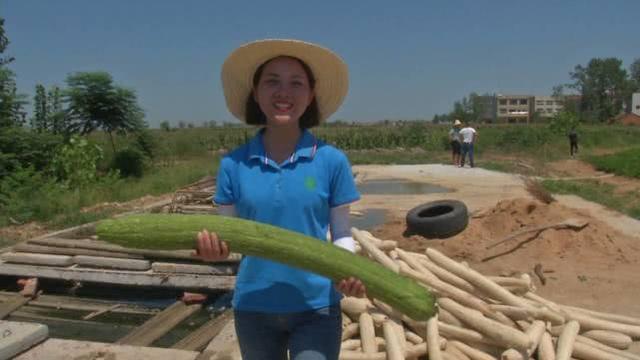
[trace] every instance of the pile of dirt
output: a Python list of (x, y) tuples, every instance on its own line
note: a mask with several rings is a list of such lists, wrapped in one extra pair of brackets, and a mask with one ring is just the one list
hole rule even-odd
[[(411, 251), (422, 252), (428, 247), (436, 248), (457, 259), (474, 263), (498, 261), (505, 262), (511, 260), (517, 263), (518, 259), (558, 260), (587, 262), (591, 259), (607, 259), (612, 263), (636, 263), (640, 261), (640, 249), (637, 242), (619, 233), (603, 222), (593, 218), (587, 213), (566, 207), (557, 202), (546, 204), (532, 199), (519, 198), (500, 201), (494, 207), (472, 216), (466, 230), (452, 238), (441, 240), (429, 240), (417, 235), (406, 237), (402, 235), (406, 225), (404, 219), (394, 219), (375, 231), (375, 236), (385, 239), (397, 240), (400, 247)], [(512, 234), (522, 230), (558, 223), (569, 218), (587, 220), (589, 224), (581, 230), (565, 229), (549, 229), (539, 232), (533, 232), (524, 234), (492, 248), (487, 248)]]

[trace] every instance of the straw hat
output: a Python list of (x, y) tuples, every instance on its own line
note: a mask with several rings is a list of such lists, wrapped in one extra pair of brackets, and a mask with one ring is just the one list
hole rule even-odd
[(462, 124), (460, 120), (457, 119), (455, 120), (453, 125), (456, 126), (461, 126)]
[(315, 79), (315, 98), (318, 106), (320, 122), (325, 120), (337, 110), (346, 96), (348, 89), (348, 69), (346, 63), (336, 54), (330, 50), (315, 44), (297, 40), (285, 39), (264, 39), (244, 44), (235, 50), (228, 56), (223, 65), (221, 74), (223, 90), (229, 111), (238, 119), (245, 121), (245, 110), (246, 102), (252, 91), (254, 74), (260, 65), (275, 57), (282, 56), (290, 56), (300, 59), (310, 67)]

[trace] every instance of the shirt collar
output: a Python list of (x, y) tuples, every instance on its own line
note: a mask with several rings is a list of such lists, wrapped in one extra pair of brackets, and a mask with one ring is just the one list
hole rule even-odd
[[(289, 160), (289, 162), (294, 162), (299, 158), (313, 158), (317, 152), (318, 142), (316, 137), (311, 132), (306, 129), (303, 129), (301, 136), (297, 143), (296, 148)], [(249, 159), (259, 159), (263, 162), (267, 162), (266, 152), (264, 147), (263, 136), (265, 129), (263, 128), (249, 141)]]

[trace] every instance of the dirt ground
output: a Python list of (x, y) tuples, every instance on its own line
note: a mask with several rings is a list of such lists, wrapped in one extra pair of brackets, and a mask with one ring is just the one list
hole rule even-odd
[[(378, 238), (398, 241), (401, 247), (414, 251), (423, 251), (428, 247), (433, 247), (460, 261), (465, 261), (474, 268), (488, 275), (502, 275), (527, 272), (536, 281), (537, 293), (551, 300), (564, 304), (640, 317), (640, 301), (636, 298), (640, 292), (640, 221), (625, 216), (574, 196), (556, 196), (557, 202), (546, 204), (533, 198), (526, 190), (522, 179), (518, 176), (479, 169), (458, 168), (448, 165), (400, 165), (396, 166), (358, 166), (354, 168), (359, 180), (396, 178), (431, 183), (450, 188), (453, 192), (418, 195), (366, 195), (353, 207), (357, 210), (380, 208), (388, 210), (387, 222), (371, 232)], [(441, 240), (429, 240), (417, 235), (404, 237), (406, 213), (412, 208), (426, 202), (441, 199), (456, 199), (465, 202), (472, 214), (467, 229), (452, 238)], [(518, 230), (556, 223), (570, 218), (588, 220), (588, 225), (580, 231), (566, 229), (560, 230), (549, 229), (537, 234), (522, 235), (494, 248), (486, 248)], [(534, 269), (537, 264), (541, 265), (546, 283), (542, 284)], [(602, 175), (586, 171), (583, 176), (597, 176)], [(558, 171), (559, 176), (566, 175)]]

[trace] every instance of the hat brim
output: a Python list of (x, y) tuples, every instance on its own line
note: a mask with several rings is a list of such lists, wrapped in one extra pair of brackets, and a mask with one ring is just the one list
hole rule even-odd
[(266, 39), (252, 42), (241, 46), (232, 52), (222, 65), (221, 77), (224, 95), (228, 109), (238, 119), (246, 122), (245, 113), (246, 101), (252, 90), (253, 75), (260, 65), (273, 58), (280, 56), (291, 56), (301, 60), (309, 66), (315, 79), (314, 93), (318, 108), (320, 121), (324, 121), (338, 109), (346, 97), (348, 90), (348, 68), (345, 62), (336, 54), (330, 50), (315, 44), (297, 40), (279, 39)]

